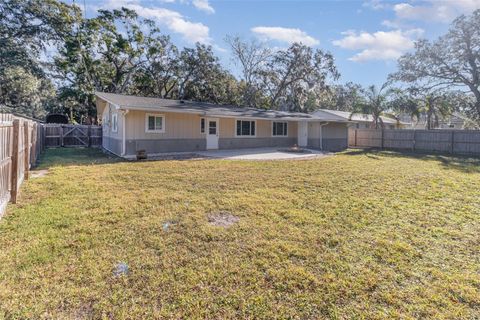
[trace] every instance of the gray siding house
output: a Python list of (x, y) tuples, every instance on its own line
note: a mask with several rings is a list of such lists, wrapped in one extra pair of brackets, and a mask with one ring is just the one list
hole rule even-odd
[(287, 112), (211, 104), (188, 101), (153, 98), (96, 92), (97, 113), (103, 127), (103, 148), (119, 156), (126, 158), (134, 158), (139, 150), (144, 150), (150, 156), (164, 153), (201, 151), (215, 149), (231, 149), (265, 147), (289, 147), (295, 145), (321, 150), (338, 151), (348, 147), (348, 127), (349, 121), (330, 116), (319, 116), (303, 113)]

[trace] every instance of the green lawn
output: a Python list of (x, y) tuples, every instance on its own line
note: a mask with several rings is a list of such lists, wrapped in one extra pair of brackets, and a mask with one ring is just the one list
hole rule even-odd
[[(416, 156), (385, 152), (347, 152), (316, 160), (262, 162), (211, 160), (125, 162), (106, 157), (98, 151), (58, 149), (46, 151), (41, 168), (50, 170), (47, 176), (29, 180), (23, 185), (19, 204), (9, 206), (7, 214), (0, 222), (0, 318), (33, 318), (75, 319), (92, 318), (133, 319), (147, 318), (204, 319), (274, 318), (301, 319), (397, 318), (479, 319), (480, 312), (480, 160), (439, 156)], [(240, 218), (229, 229), (211, 225), (208, 216), (225, 211)], [(128, 275), (114, 276), (114, 268), (120, 261), (129, 265)]]

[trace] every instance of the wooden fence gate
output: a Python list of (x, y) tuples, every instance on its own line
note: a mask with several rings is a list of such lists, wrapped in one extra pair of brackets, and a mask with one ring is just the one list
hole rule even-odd
[(45, 143), (46, 147), (101, 147), (102, 143), (102, 126), (84, 125), (56, 124), (44, 124), (45, 136)]

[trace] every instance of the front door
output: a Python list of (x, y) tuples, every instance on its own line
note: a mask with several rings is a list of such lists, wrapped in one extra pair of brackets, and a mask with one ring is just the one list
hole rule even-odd
[(308, 129), (307, 122), (305, 121), (302, 121), (298, 122), (298, 146), (302, 147), (306, 147), (307, 146), (308, 138)]
[(207, 130), (206, 139), (207, 149), (218, 149), (219, 129), (219, 120), (217, 119), (211, 118), (207, 118)]

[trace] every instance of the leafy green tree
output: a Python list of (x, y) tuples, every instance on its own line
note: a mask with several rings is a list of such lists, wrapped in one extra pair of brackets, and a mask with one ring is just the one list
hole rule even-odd
[(236, 80), (230, 73), (222, 68), (218, 58), (214, 54), (211, 46), (209, 46), (197, 43), (195, 48), (184, 48), (180, 55), (180, 63), (178, 79), (179, 95), (180, 99), (192, 100), (217, 103), (230, 103), (234, 101), (239, 102), (239, 100), (236, 96), (238, 93)]
[(365, 89), (362, 89), (362, 97), (355, 105), (354, 103), (352, 113), (358, 113), (371, 115), (373, 119), (372, 123), (372, 127), (376, 129), (380, 128), (384, 128), (384, 124), (382, 119), (382, 115), (386, 115), (388, 113), (393, 109), (395, 100), (393, 96), (395, 90), (388, 87), (388, 83), (384, 83), (379, 89), (374, 84)]
[(440, 120), (445, 119), (455, 113), (463, 113), (462, 108), (470, 103), (464, 99), (469, 97), (462, 92), (458, 92), (441, 90), (433, 90), (427, 91), (415, 87), (411, 87), (397, 93), (392, 106), (393, 111), (397, 114), (408, 114), (412, 120), (417, 122), (423, 118), (425, 118), (425, 128), (429, 130), (437, 128), (439, 126)]
[[(81, 109), (86, 105), (86, 110), (89, 115), (95, 114), (95, 106), (94, 95), (95, 91), (119, 93), (128, 93), (132, 85), (136, 74), (146, 62), (145, 53), (148, 47), (148, 39), (157, 36), (159, 31), (151, 21), (147, 20), (139, 21), (137, 14), (131, 10), (124, 8), (112, 11), (100, 10), (98, 15), (94, 18), (82, 20), (65, 38), (63, 45), (58, 50), (59, 54), (55, 57), (54, 68), (56, 77), (61, 81), (60, 92), (60, 99), (64, 101), (71, 101)], [(142, 28), (147, 30), (146, 35)]]
[(359, 104), (363, 100), (362, 93), (362, 87), (358, 84), (352, 82), (348, 82), (343, 85), (336, 85), (332, 86), (330, 90), (325, 90), (323, 94), (319, 96), (318, 100), (318, 104), (321, 108), (333, 110), (348, 111), (352, 111), (355, 105)]
[(81, 12), (78, 7), (69, 5), (55, 0), (46, 0), (42, 1), (32, 0), (2, 0), (0, 4), (0, 73), (3, 69), (15, 66), (21, 66), (28, 71), (34, 73), (42, 74), (43, 71), (39, 63), (39, 57), (44, 51), (48, 45), (62, 41), (64, 36), (70, 29), (73, 24), (81, 18)]
[(0, 6), (0, 102), (11, 108), (14, 112), (30, 116), (39, 117), (45, 115), (45, 109), (52, 102), (54, 89), (51, 80), (46, 72), (46, 61), (41, 58), (48, 48), (63, 41), (63, 37), (70, 29), (74, 22), (81, 18), (81, 13), (78, 7), (68, 5), (62, 2), (51, 0), (38, 1), (34, 0), (2, 0)]
[(47, 79), (39, 77), (18, 66), (14, 66), (3, 70), (0, 76), (0, 105), (6, 106), (9, 112), (11, 112), (36, 118), (43, 118), (45, 115), (45, 106), (50, 100), (54, 99), (55, 92), (54, 87), (51, 82)]
[(132, 93), (165, 98), (174, 98), (178, 97), (178, 78), (180, 71), (180, 63), (179, 58), (180, 54), (177, 47), (173, 44), (168, 36), (155, 34), (151, 36), (146, 37), (145, 42), (146, 43), (145, 54), (146, 61), (134, 75)]
[(435, 41), (421, 40), (415, 43), (415, 52), (406, 54), (398, 60), (399, 70), (390, 77), (392, 80), (406, 82), (428, 92), (433, 89), (449, 89), (456, 88), (468, 90), (474, 97), (473, 102), (468, 108), (468, 113), (480, 123), (480, 9), (467, 16), (463, 15), (454, 20), (448, 32)]
[(323, 92), (329, 88), (328, 84), (329, 80), (337, 80), (340, 75), (335, 65), (333, 56), (329, 53), (318, 49), (314, 51), (311, 47), (296, 43), (294, 43), (286, 50), (278, 51), (268, 62), (264, 71), (262, 71), (262, 76), (269, 102), (270, 107), (279, 109), (301, 111), (306, 102), (312, 94), (317, 97)]

